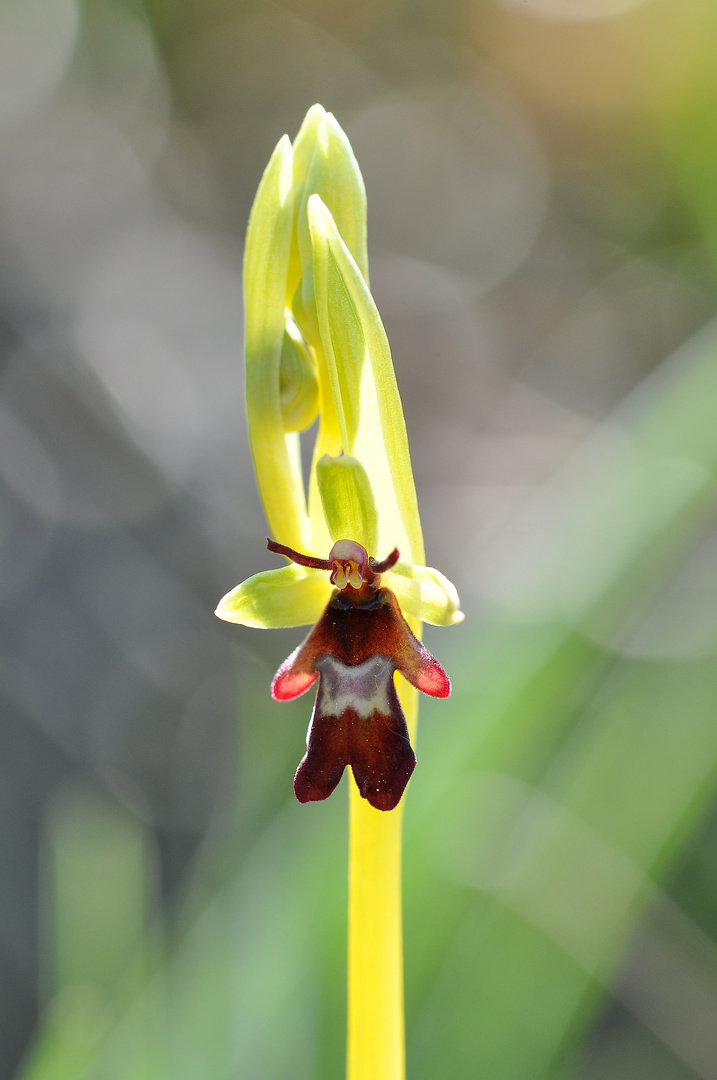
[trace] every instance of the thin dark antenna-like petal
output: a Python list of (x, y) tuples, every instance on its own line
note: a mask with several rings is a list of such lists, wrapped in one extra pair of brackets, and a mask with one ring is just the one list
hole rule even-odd
[(382, 562), (378, 562), (374, 559), (370, 559), (370, 564), (372, 571), (376, 574), (380, 574), (385, 572), (395, 565), (400, 557), (400, 553), (398, 548), (395, 548)]
[(283, 555), (299, 565), (322, 570), (331, 570), (332, 564), (326, 559), (322, 559), (306, 555), (275, 541), (267, 537), (267, 546), (269, 550), (275, 553)]

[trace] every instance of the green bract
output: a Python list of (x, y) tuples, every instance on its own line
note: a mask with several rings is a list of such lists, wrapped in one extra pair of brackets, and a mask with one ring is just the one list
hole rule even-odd
[(378, 513), (371, 484), (364, 468), (358, 460), (347, 455), (334, 459), (325, 454), (317, 464), (317, 480), (328, 529), (332, 542), (350, 537), (363, 546), (371, 557), (378, 557)]
[[(397, 546), (403, 559), (383, 577), (408, 617), (445, 626), (462, 620), (455, 588), (439, 572), (424, 566), (424, 549), (403, 415), (386, 334), (367, 284), (366, 204), (363, 180), (347, 138), (332, 115), (316, 104), (308, 113), (293, 145), (283, 136), (262, 177), (249, 220), (244, 259), (245, 343), (248, 429), (259, 490), (273, 539), (305, 553), (325, 560), (335, 539), (354, 539), (379, 561)], [(221, 619), (258, 627), (294, 626), (315, 623), (332, 593), (326, 572), (289, 565), (250, 577), (222, 599), (216, 613)], [(307, 498), (302, 478), (299, 436), (319, 415)]]

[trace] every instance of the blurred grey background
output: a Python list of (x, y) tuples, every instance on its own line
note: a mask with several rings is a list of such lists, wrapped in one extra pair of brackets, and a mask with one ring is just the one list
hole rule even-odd
[[(715, 314), (714, 104), (717, 41), (711, 4), (628, 0), (287, 0), (283, 3), (236, 0), (0, 0), (0, 696), (0, 1076), (11, 1078), (37, 1021), (45, 975), (38, 938), (41, 852), (48, 809), (69, 784), (85, 783), (129, 806), (146, 822), (160, 850), (157, 901), (172, 905), (203, 837), (232, 814), (237, 796), (255, 790), (257, 818), (267, 820), (284, 799), (305, 737), (302, 722), (256, 719), (271, 673), (297, 640), (294, 632), (268, 634), (220, 624), (211, 614), (219, 597), (244, 577), (271, 565), (247, 448), (243, 413), (241, 275), (243, 232), (258, 179), (279, 136), (296, 132), (307, 107), (319, 100), (347, 130), (367, 183), (371, 286), (387, 328), (406, 414), (429, 560), (457, 583), (470, 619), (500, 604), (527, 542), (524, 506), (654, 367)], [(645, 655), (672, 655), (713, 634), (714, 615), (695, 623), (694, 605), (642, 646)], [(628, 1021), (617, 1003), (605, 1012), (602, 1038)], [(656, 1051), (653, 1077), (687, 1074)], [(707, 823), (702, 839), (715, 861), (717, 829)], [(439, 656), (444, 636), (428, 640)]]

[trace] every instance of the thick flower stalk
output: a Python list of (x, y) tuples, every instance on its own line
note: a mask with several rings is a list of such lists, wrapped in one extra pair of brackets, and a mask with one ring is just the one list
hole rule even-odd
[[(278, 144), (262, 178), (250, 216), (244, 260), (245, 343), (248, 428), (257, 480), (272, 538), (268, 547), (290, 561), (246, 580), (220, 600), (218, 617), (256, 627), (317, 625), (278, 671), (271, 688), (276, 700), (289, 700), (319, 682), (306, 753), (293, 782), (300, 802), (326, 798), (350, 765), (348, 1080), (399, 1080), (404, 1074), (402, 967), (400, 892), (401, 798), (413, 766), (418, 690), (441, 698), (451, 690), (445, 672), (420, 643), (421, 621), (447, 626), (462, 619), (454, 587), (437, 571), (427, 567), (403, 416), (385, 331), (368, 288), (365, 190), (350, 144), (332, 115), (316, 104), (309, 112), (292, 146), (286, 135)], [(302, 479), (299, 437), (318, 419), (308, 493)]]

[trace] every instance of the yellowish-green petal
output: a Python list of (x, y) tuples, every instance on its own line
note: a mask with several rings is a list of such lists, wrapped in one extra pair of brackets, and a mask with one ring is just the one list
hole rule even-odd
[(312, 625), (319, 619), (330, 598), (332, 589), (326, 572), (306, 568), (291, 564), (277, 569), (259, 573), (245, 580), (224, 596), (217, 606), (215, 614), (223, 620), (258, 628), (273, 628)]
[(463, 621), (464, 615), (460, 608), (460, 601), (454, 585), (439, 571), (434, 568), (414, 565), (399, 561), (391, 570), (382, 575), (382, 583), (394, 592), (405, 615), (411, 616), (434, 625), (445, 626), (457, 624)]

